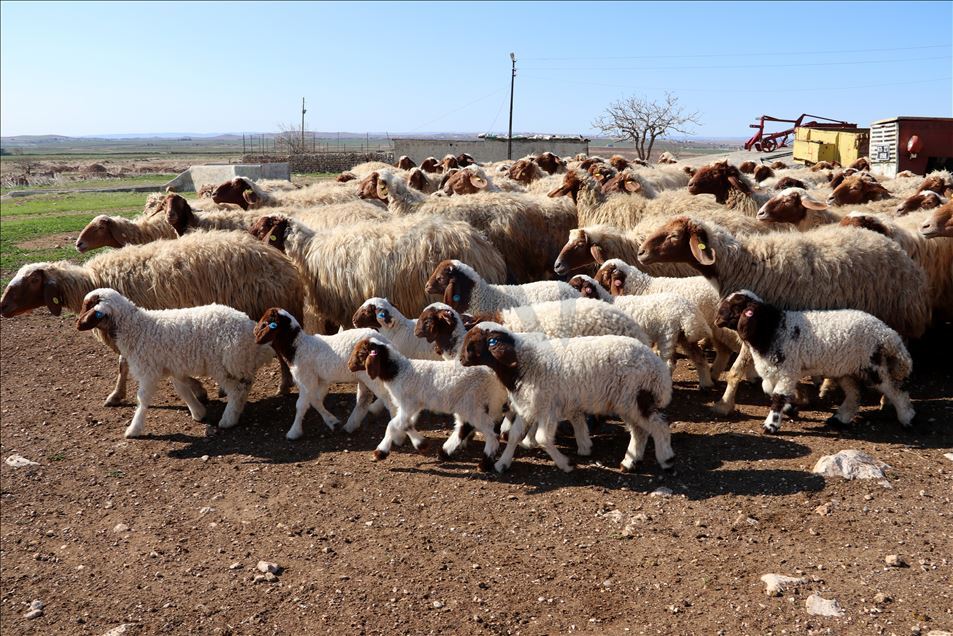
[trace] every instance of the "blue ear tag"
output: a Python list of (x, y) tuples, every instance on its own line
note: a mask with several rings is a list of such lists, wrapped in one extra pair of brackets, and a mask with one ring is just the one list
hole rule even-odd
[(461, 297), (460, 296), (459, 294), (454, 294), (452, 297), (453, 301), (456, 302), (460, 302)]
[(273, 330), (277, 329), (277, 325), (278, 326), (276, 322), (270, 322), (268, 325), (269, 329)]
[(94, 315), (96, 319), (100, 319), (104, 317), (104, 313), (100, 311), (96, 310), (98, 311), (95, 311)]
[(381, 320), (384, 320), (386, 316), (386, 313), (383, 311), (381, 311), (377, 313), (377, 317)]
[(487, 344), (492, 347), (498, 344), (498, 340), (495, 338), (490, 338), (489, 340), (488, 338)]

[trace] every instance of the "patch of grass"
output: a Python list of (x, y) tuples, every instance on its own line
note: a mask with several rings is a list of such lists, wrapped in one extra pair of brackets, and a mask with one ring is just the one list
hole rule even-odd
[(55, 190), (90, 189), (155, 185), (162, 185), (174, 178), (177, 174), (147, 174), (127, 177), (85, 180), (81, 181), (67, 181), (39, 186), (17, 186), (0, 188), (0, 195), (6, 194), (11, 191), (26, 190)]
[(47, 456), (48, 461), (53, 462), (64, 461), (66, 457), (65, 453), (61, 452), (57, 452)]
[(148, 196), (146, 193), (106, 193), (93, 192), (89, 193), (61, 194), (46, 194), (0, 200), (0, 218), (31, 215), (41, 215), (66, 212), (77, 212), (116, 213), (131, 208), (141, 211)]

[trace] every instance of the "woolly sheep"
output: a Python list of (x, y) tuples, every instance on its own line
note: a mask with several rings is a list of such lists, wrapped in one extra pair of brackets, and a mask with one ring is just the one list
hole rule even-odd
[(921, 235), (929, 239), (946, 238), (953, 238), (953, 202), (949, 202), (934, 210), (921, 225), (919, 229)]
[(476, 229), (482, 231), (498, 250), (506, 262), (510, 280), (514, 282), (527, 282), (551, 277), (550, 265), (558, 251), (563, 234), (576, 224), (576, 216), (570, 205), (520, 193), (486, 193), (476, 197), (428, 197), (412, 190), (390, 172), (382, 171), (378, 175), (376, 195), (381, 201), (386, 200), (390, 211), (397, 216), (415, 215), (419, 217), (425, 215), (466, 222)]
[(282, 215), (269, 215), (261, 218), (251, 230), (253, 235), (280, 251), (286, 252), (306, 278), (312, 301), (325, 317), (341, 325), (349, 323), (355, 308), (371, 297), (386, 297), (405, 315), (416, 315), (429, 301), (423, 287), (436, 264), (447, 258), (467, 258), (489, 281), (499, 281), (505, 278), (505, 266), (500, 255), (479, 232), (467, 224), (434, 218), (402, 218), (383, 223), (367, 222), (337, 227), (334, 232), (316, 231)]
[(185, 401), (194, 420), (203, 421), (207, 411), (188, 383), (191, 376), (208, 375), (216, 380), (228, 396), (228, 403), (218, 425), (222, 430), (237, 424), (258, 368), (273, 356), (269, 348), (256, 345), (254, 333), (255, 323), (246, 314), (233, 308), (215, 304), (197, 307), (163, 310), (143, 310), (113, 289), (101, 288), (92, 291), (84, 297), (77, 325), (78, 330), (96, 329), (106, 334), (126, 361), (133, 376), (138, 382), (137, 409), (124, 434), (127, 438), (140, 436), (143, 432), (145, 416), (160, 379), (171, 376), (176, 391)]
[(712, 163), (697, 170), (688, 183), (688, 190), (692, 195), (707, 194), (714, 195), (717, 203), (723, 204), (726, 208), (735, 210), (747, 216), (755, 216), (758, 210), (771, 196), (771, 191), (757, 191), (748, 177), (740, 172), (737, 167), (730, 164), (725, 160)]
[(953, 197), (953, 175), (947, 170), (935, 170), (925, 177), (916, 190), (917, 194), (927, 191), (932, 191), (947, 197)]
[(700, 276), (680, 278), (652, 277), (620, 259), (608, 259), (596, 273), (595, 280), (615, 298), (630, 295), (642, 296), (663, 293), (673, 293), (693, 303), (704, 318), (712, 334), (716, 356), (711, 372), (716, 380), (726, 368), (732, 353), (741, 350), (741, 343), (734, 332), (717, 327), (716, 320), (719, 295), (709, 282)]
[[(0, 302), (0, 313), (5, 317), (15, 316), (45, 305), (53, 315), (60, 315), (63, 307), (77, 314), (81, 309), (83, 297), (92, 289), (108, 287), (116, 290), (140, 307), (150, 309), (190, 307), (216, 303), (233, 307), (251, 316), (258, 316), (268, 307), (278, 305), (286, 307), (292, 315), (301, 317), (304, 290), (295, 266), (281, 254), (262, 245), (246, 234), (231, 232), (200, 232), (172, 241), (158, 241), (99, 254), (80, 266), (66, 261), (25, 265), (9, 283)], [(126, 391), (127, 363), (120, 356), (120, 370), (115, 389), (106, 400), (106, 405), (119, 405), (124, 398)], [(284, 365), (279, 392), (285, 393), (290, 390), (292, 378)], [(101, 338), (106, 345), (115, 348), (107, 338)]]
[(731, 294), (721, 303), (718, 322), (725, 327), (735, 329), (749, 346), (756, 370), (763, 380), (762, 388), (771, 398), (771, 410), (763, 425), (766, 434), (780, 431), (783, 412), (789, 409), (800, 378), (807, 375), (836, 378), (845, 393), (845, 400), (827, 423), (848, 425), (857, 412), (859, 396), (857, 381), (872, 385), (895, 405), (899, 421), (905, 427), (911, 426), (915, 413), (908, 395), (898, 387), (912, 372), (912, 360), (898, 333), (870, 314), (855, 310), (785, 311), (763, 301), (754, 293), (744, 290)]
[(618, 415), (630, 431), (630, 442), (621, 466), (624, 471), (631, 470), (644, 454), (648, 434), (654, 439), (656, 456), (660, 467), (669, 469), (675, 454), (671, 450), (669, 427), (659, 409), (665, 408), (671, 400), (672, 384), (667, 366), (647, 347), (635, 339), (611, 335), (549, 340), (542, 339), (536, 334), (517, 334), (496, 323), (482, 321), (469, 331), (462, 346), (461, 361), (465, 367), (488, 366), (506, 388), (512, 405), (519, 417), (514, 422), (504, 451), (494, 467), (501, 473), (511, 464), (516, 445), (522, 438), (524, 420), (537, 424), (536, 441), (550, 456), (561, 470), (568, 472), (573, 469), (572, 462), (555, 447), (556, 424), (562, 419), (577, 420), (581, 414)]
[(499, 445), (494, 422), (502, 417), (508, 394), (490, 370), (481, 368), (466, 368), (456, 361), (410, 360), (389, 343), (377, 337), (366, 337), (354, 346), (348, 365), (352, 371), (366, 373), (371, 380), (381, 383), (387, 390), (396, 410), (386, 429), (384, 437), (374, 452), (374, 459), (380, 461), (388, 456), (396, 436), (407, 434), (419, 450), (422, 441), (414, 429), (414, 421), (424, 410), (455, 415), (456, 434), (443, 448), (445, 456), (453, 456), (466, 424), (482, 434), (485, 440), (484, 454), (479, 465), (482, 471), (490, 470)]
[(660, 293), (641, 296), (637, 295), (613, 296), (596, 280), (586, 275), (576, 275), (568, 283), (578, 290), (583, 297), (599, 300), (613, 305), (631, 318), (644, 329), (648, 337), (647, 344), (656, 346), (659, 355), (668, 365), (673, 373), (675, 368), (675, 349), (677, 344), (681, 346), (695, 366), (701, 388), (708, 388), (713, 385), (707, 361), (698, 344), (701, 340), (712, 337), (712, 332), (705, 318), (694, 303), (674, 293)]
[(476, 313), (488, 312), (545, 301), (569, 299), (578, 297), (576, 291), (566, 283), (558, 281), (542, 281), (517, 285), (497, 285), (489, 283), (475, 268), (457, 259), (449, 259), (440, 262), (433, 271), (426, 283), (425, 289), (428, 294), (443, 294), (444, 302), (460, 312), (469, 311)]
[(303, 418), (311, 406), (317, 411), (328, 428), (333, 432), (339, 423), (339, 419), (324, 407), (324, 400), (332, 383), (344, 383), (357, 382), (356, 404), (344, 427), (345, 432), (352, 432), (360, 426), (369, 409), (374, 394), (368, 387), (366, 374), (350, 372), (347, 362), (354, 345), (362, 339), (374, 335), (375, 331), (368, 329), (351, 329), (329, 336), (309, 335), (302, 329), (299, 322), (288, 312), (278, 307), (272, 307), (264, 312), (254, 328), (254, 335), (258, 345), (270, 345), (274, 351), (289, 367), (299, 390), (294, 421), (285, 436), (288, 440), (298, 440), (303, 434)]
[(212, 200), (219, 204), (229, 203), (237, 205), (243, 209), (278, 207), (307, 207), (352, 201), (358, 199), (357, 189), (351, 183), (325, 182), (318, 182), (294, 191), (282, 192), (268, 192), (262, 189), (252, 180), (242, 177), (236, 177), (221, 184), (213, 191)]
[(369, 328), (379, 332), (404, 356), (415, 359), (441, 359), (427, 343), (416, 336), (417, 321), (406, 317), (401, 313), (385, 298), (374, 297), (366, 300), (354, 314), (352, 318), (352, 323), (355, 328)]
[[(923, 333), (930, 317), (925, 273), (893, 241), (871, 232), (859, 232), (837, 226), (820, 228), (808, 233), (735, 236), (716, 224), (680, 215), (666, 223), (643, 242), (639, 257), (642, 262), (667, 261), (686, 262), (693, 265), (723, 296), (742, 289), (750, 290), (783, 309), (858, 309), (876, 316), (906, 337), (917, 337)], [(725, 394), (715, 410), (724, 414), (733, 410), (735, 393), (750, 364), (750, 354), (745, 346), (732, 368)], [(889, 280), (870, 276), (870, 272), (892, 272)]]
[(930, 190), (926, 190), (919, 193), (914, 194), (903, 200), (897, 207), (895, 211), (898, 216), (919, 210), (924, 210), (933, 209), (947, 203), (948, 199), (942, 195)]

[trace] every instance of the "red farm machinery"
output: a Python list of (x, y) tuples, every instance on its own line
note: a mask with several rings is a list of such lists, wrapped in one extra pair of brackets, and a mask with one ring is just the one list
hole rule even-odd
[[(803, 113), (796, 119), (781, 119), (766, 115), (761, 116), (757, 123), (748, 126), (758, 130), (744, 145), (744, 149), (749, 151), (754, 149), (760, 152), (770, 152), (776, 149), (788, 146), (788, 140), (794, 133), (796, 128), (800, 127), (841, 129), (846, 128), (857, 128), (856, 124)], [(765, 132), (765, 122), (780, 122), (794, 125), (781, 131), (770, 133)], [(807, 117), (810, 121), (804, 122)], [(822, 123), (816, 120), (822, 120)]]

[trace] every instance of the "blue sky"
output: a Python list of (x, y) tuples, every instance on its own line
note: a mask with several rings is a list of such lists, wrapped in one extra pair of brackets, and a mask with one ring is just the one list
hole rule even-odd
[(90, 135), (115, 133), (276, 131), (280, 125), (300, 122), (300, 99), (308, 101), (308, 130), (365, 132), (506, 131), (511, 50), (517, 54), (514, 130), (538, 132), (591, 133), (591, 120), (612, 100), (633, 94), (660, 97), (667, 88), (701, 116), (696, 135), (747, 137), (749, 124), (761, 113), (790, 118), (804, 112), (862, 123), (897, 115), (953, 116), (953, 2), (857, 3), (408, 3), (1, 3), (0, 16), (0, 130), (4, 136), (22, 134)]

